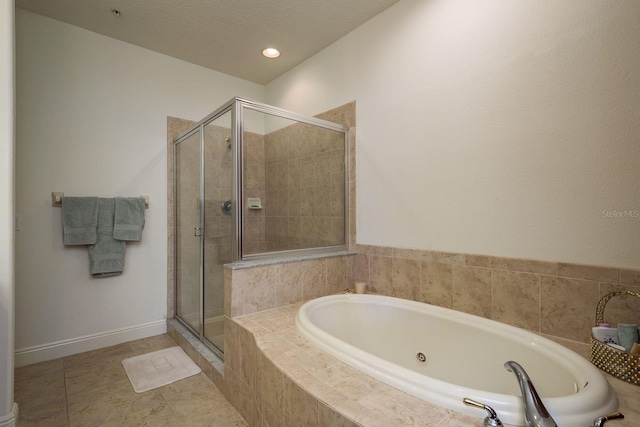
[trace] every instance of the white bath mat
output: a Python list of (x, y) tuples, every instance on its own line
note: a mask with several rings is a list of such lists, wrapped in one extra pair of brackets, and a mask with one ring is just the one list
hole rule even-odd
[(176, 346), (171, 348), (165, 349), (142, 355), (129, 358), (121, 361), (136, 393), (140, 393), (175, 382), (182, 379), (192, 376), (202, 371), (187, 355), (181, 348)]

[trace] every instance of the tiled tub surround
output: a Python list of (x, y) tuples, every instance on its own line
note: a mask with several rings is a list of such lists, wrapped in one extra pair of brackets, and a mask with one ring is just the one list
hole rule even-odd
[(241, 396), (229, 395), (230, 400), (235, 407), (235, 400), (244, 399), (253, 403), (254, 408), (245, 408), (249, 425), (276, 426), (417, 426), (437, 426), (470, 425), (477, 420), (423, 402), (361, 373), (309, 344), (298, 332), (294, 319), (301, 302), (286, 307), (233, 319), (230, 328), (235, 339), (228, 345), (241, 355), (241, 362), (232, 367), (234, 373), (238, 370), (239, 374), (232, 379)]
[[(267, 358), (308, 393), (318, 399), (318, 410), (328, 411), (322, 405), (333, 408), (340, 414), (359, 424), (366, 426), (435, 426), (457, 427), (482, 425), (482, 419), (469, 417), (422, 401), (365, 375), (312, 346), (297, 331), (294, 320), (295, 314), (301, 303), (289, 307), (235, 319), (239, 326), (252, 333), (256, 341), (256, 348)], [(637, 404), (640, 393), (640, 388), (606, 375), (607, 379), (617, 392), (621, 410), (627, 418), (616, 425), (627, 427), (640, 425), (640, 413)], [(565, 345), (587, 358), (589, 345), (572, 343), (561, 339), (555, 341)], [(243, 347), (239, 344), (241, 353)]]
[[(295, 328), (293, 317), (301, 302), (351, 287), (355, 279), (367, 281), (369, 291), (399, 296), (423, 294), (441, 296), (431, 302), (463, 311), (474, 312), (466, 304), (475, 298), (487, 302), (490, 309), (485, 315), (547, 336), (588, 358), (587, 338), (564, 337), (552, 329), (536, 329), (544, 315), (544, 322), (569, 322), (578, 333), (579, 323), (572, 321), (571, 316), (585, 314), (571, 307), (587, 295), (590, 299), (585, 321), (587, 330), (591, 327), (598, 295), (619, 288), (638, 290), (638, 272), (632, 270), (435, 252), (362, 246), (358, 246), (359, 254), (225, 270), (225, 363), (215, 368), (184, 339), (175, 338), (200, 365), (251, 426), (302, 425), (295, 417), (306, 413), (316, 414), (318, 425), (402, 425), (481, 426), (481, 420), (470, 418), (427, 404), (378, 382), (348, 367), (306, 343)], [(640, 414), (635, 404), (640, 397), (640, 388), (606, 376), (617, 391), (626, 420), (616, 422), (622, 427), (640, 425)], [(607, 318), (627, 319), (638, 314), (635, 301), (623, 299), (614, 304), (615, 298), (606, 309)], [(532, 327), (517, 316), (520, 311), (524, 320), (529, 319), (527, 313), (539, 313)], [(618, 285), (593, 279), (618, 277)], [(595, 287), (596, 293), (585, 293), (585, 286)], [(474, 292), (480, 281), (480, 292), (465, 296), (463, 292)], [(542, 301), (554, 307), (543, 309)], [(587, 306), (587, 302), (581, 302), (577, 307)]]
[[(532, 331), (588, 344), (599, 298), (610, 292), (620, 290), (640, 291), (640, 270), (484, 256), (362, 245), (357, 245), (357, 281), (366, 281), (369, 292), (424, 302), (484, 317)], [(605, 320), (614, 325), (618, 323), (640, 323), (640, 298), (623, 296), (612, 299), (606, 306)]]
[[(483, 419), (469, 417), (422, 401), (363, 374), (311, 345), (298, 333), (294, 319), (301, 302), (291, 305), (228, 320), (229, 336), (226, 355), (233, 360), (225, 361), (224, 378), (214, 369), (213, 378), (210, 370), (205, 372), (224, 393), (226, 397), (251, 426), (317, 426), (322, 427), (365, 426), (380, 427), (401, 426), (480, 427)], [(640, 425), (640, 414), (636, 403), (640, 395), (639, 388), (606, 375), (618, 396), (625, 419), (614, 421), (618, 427), (630, 427)], [(589, 350), (588, 345), (567, 340), (554, 338), (558, 342), (587, 358)], [(204, 358), (187, 349), (191, 357), (206, 363)]]
[(344, 291), (347, 288), (351, 287), (355, 279), (356, 254), (347, 255), (327, 255), (321, 258), (274, 263), (250, 268), (246, 268), (241, 264), (225, 270), (225, 315), (229, 318), (251, 314)]

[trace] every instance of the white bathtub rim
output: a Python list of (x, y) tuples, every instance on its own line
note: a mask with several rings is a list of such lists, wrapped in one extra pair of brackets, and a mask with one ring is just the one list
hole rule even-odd
[[(553, 358), (578, 379), (588, 377), (589, 385), (573, 395), (545, 398), (544, 403), (551, 415), (562, 421), (562, 427), (590, 425), (594, 418), (616, 411), (618, 406), (617, 397), (606, 379), (598, 369), (585, 359), (562, 345), (529, 331), (481, 317), (419, 302), (378, 295), (370, 295), (341, 294), (318, 298), (301, 305), (296, 316), (296, 325), (303, 336), (315, 346), (353, 367), (381, 381), (405, 392), (435, 405), (480, 418), (485, 416), (483, 411), (463, 405), (458, 395), (481, 401), (496, 410), (504, 423), (515, 425), (524, 425), (522, 402), (520, 396), (512, 396), (470, 388), (453, 384), (431, 377), (427, 377), (434, 388), (426, 389), (418, 386), (415, 382), (401, 380), (417, 375), (414, 371), (397, 365), (365, 352), (352, 345), (332, 336), (311, 323), (306, 313), (316, 307), (347, 299), (354, 302), (364, 302), (372, 299), (377, 303), (390, 304), (412, 310), (424, 310), (424, 306), (448, 319), (460, 321), (470, 317), (476, 327), (481, 327), (499, 335), (508, 335), (518, 341), (537, 346), (555, 355)], [(566, 413), (567, 403), (578, 416)], [(606, 409), (599, 410), (595, 409), (595, 402)], [(606, 389), (606, 402), (602, 403), (604, 391)]]

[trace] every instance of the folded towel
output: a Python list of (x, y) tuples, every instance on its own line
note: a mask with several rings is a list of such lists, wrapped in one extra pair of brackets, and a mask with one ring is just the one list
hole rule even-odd
[(86, 245), (96, 243), (97, 236), (96, 232), (98, 217), (98, 197), (63, 197), (61, 201), (62, 207), (63, 241), (64, 245)]
[(633, 344), (639, 342), (638, 330), (638, 326), (635, 324), (627, 324), (620, 323), (618, 326), (618, 332), (619, 344), (624, 347), (627, 352), (630, 352)]
[(113, 239), (113, 230), (115, 206), (115, 199), (110, 199), (100, 198), (98, 201), (98, 216), (97, 239), (96, 244), (89, 247), (90, 265), (90, 270), (91, 274), (97, 277), (105, 277), (120, 274), (124, 268), (124, 259), (126, 248), (126, 243)]
[(145, 202), (143, 198), (127, 198), (115, 197), (115, 211), (114, 230), (113, 235), (114, 239), (124, 241), (140, 241), (145, 219)]

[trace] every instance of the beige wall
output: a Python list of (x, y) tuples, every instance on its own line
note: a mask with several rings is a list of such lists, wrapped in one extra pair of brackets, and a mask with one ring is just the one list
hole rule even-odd
[(640, 67), (639, 27), (640, 2), (633, 0), (560, 0), (551, 2), (498, 0), (402, 0), (310, 59), (267, 85), (265, 102), (305, 114), (313, 114), (355, 99), (358, 106), (358, 240), (360, 244), (631, 268), (640, 268), (640, 217), (615, 217), (615, 212), (640, 212), (640, 172), (636, 160), (640, 158), (640, 86), (637, 71)]

